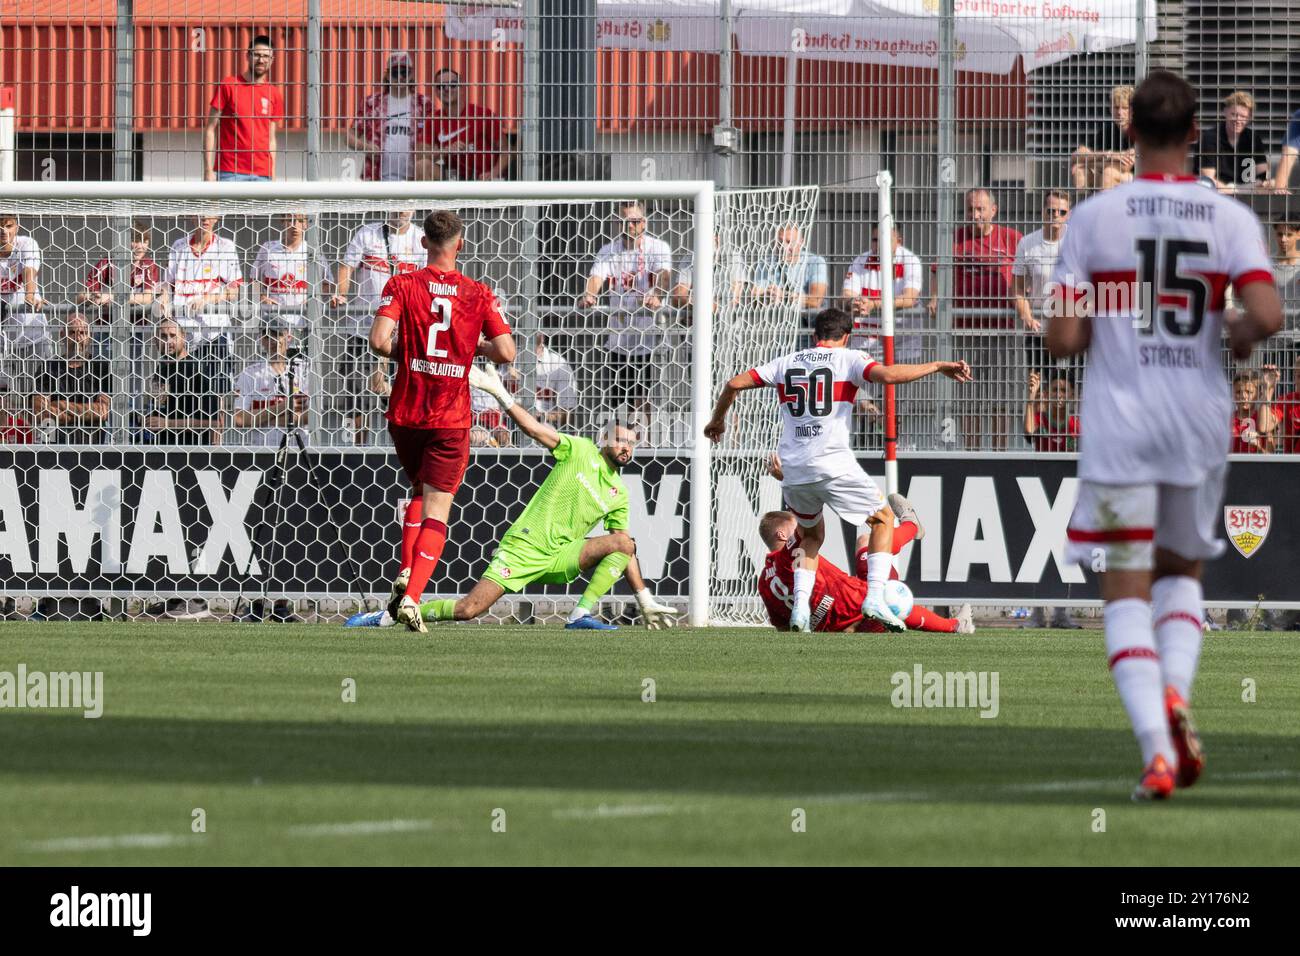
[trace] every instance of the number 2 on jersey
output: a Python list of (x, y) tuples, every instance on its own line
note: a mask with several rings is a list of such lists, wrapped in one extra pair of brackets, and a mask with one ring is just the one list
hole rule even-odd
[(431, 311), (439, 313), (440, 320), (429, 327), (427, 343), (427, 355), (432, 358), (446, 358), (448, 354), (446, 350), (437, 348), (436, 341), (438, 333), (450, 329), (452, 318), (452, 302), (444, 297), (432, 298)]
[(791, 417), (798, 418), (808, 414), (814, 417), (825, 417), (831, 415), (833, 408), (833, 374), (831, 369), (827, 367), (814, 368), (811, 372), (801, 367), (791, 367), (786, 370), (783, 385), (784, 394), (783, 399), (790, 407)]

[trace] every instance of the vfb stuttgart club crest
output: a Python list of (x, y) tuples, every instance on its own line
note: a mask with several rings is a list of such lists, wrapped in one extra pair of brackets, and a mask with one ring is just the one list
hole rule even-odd
[(1224, 506), (1224, 522), (1226, 531), (1233, 545), (1243, 557), (1250, 558), (1262, 547), (1271, 526), (1271, 506)]

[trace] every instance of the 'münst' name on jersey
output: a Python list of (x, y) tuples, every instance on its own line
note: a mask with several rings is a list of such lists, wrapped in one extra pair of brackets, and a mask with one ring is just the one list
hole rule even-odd
[[(1158, 482), (1186, 487), (1200, 484), (1209, 471), (1222, 463), (1230, 448), (1232, 399), (1221, 356), (1222, 319), (1227, 285), (1239, 289), (1254, 281), (1274, 282), (1260, 221), (1245, 204), (1200, 186), (1192, 176), (1147, 175), (1089, 198), (1073, 211), (1053, 279), (1069, 297), (1092, 296), (1091, 340), (1080, 414), (1080, 479), (1111, 484)], [(1152, 300), (1149, 316), (1143, 312), (1144, 298)]]
[(869, 371), (877, 363), (865, 353), (847, 348), (815, 347), (776, 359), (748, 372), (756, 384), (776, 388), (783, 413), (783, 433), (778, 448), (786, 484), (801, 484), (861, 472), (850, 444), (850, 424), (858, 389), (867, 384)]

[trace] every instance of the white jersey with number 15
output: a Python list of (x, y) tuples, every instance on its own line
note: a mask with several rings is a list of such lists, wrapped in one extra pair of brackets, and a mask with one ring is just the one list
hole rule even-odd
[[(1092, 293), (1091, 337), (1080, 414), (1080, 479), (1106, 484), (1162, 483), (1185, 487), (1198, 485), (1226, 459), (1231, 440), (1231, 395), (1222, 360), (1222, 325), (1225, 293), (1229, 283), (1238, 289), (1255, 281), (1274, 282), (1259, 220), (1247, 205), (1203, 187), (1191, 176), (1147, 175), (1093, 196), (1074, 209), (1053, 279), (1068, 296)], [(1146, 298), (1153, 300), (1148, 314), (1141, 308)]]
[(748, 372), (757, 384), (776, 388), (783, 415), (783, 432), (778, 449), (781, 458), (785, 484), (800, 484), (862, 472), (850, 445), (851, 420), (858, 389), (867, 384), (869, 371), (876, 363), (868, 354), (846, 348), (815, 347), (778, 358)]

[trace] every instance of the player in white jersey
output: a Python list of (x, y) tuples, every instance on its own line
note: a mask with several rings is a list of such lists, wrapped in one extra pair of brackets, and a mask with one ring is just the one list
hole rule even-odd
[[(1132, 101), (1131, 134), (1137, 142), (1137, 178), (1086, 200), (1074, 210), (1054, 276), (1053, 312), (1045, 343), (1056, 359), (1087, 351), (1087, 374), (1082, 401), (1078, 499), (1068, 527), (1069, 557), (1101, 572), (1107, 654), (1112, 675), (1141, 747), (1145, 767), (1133, 799), (1160, 799), (1194, 782), (1205, 763), (1188, 705), (1202, 639), (1201, 563), (1223, 552), (1214, 528), (1224, 493), (1232, 401), (1219, 350), (1224, 326), (1237, 359), (1247, 359), (1254, 345), (1281, 329), (1283, 315), (1259, 221), (1246, 205), (1206, 189), (1185, 173), (1188, 145), (1197, 142), (1195, 91), (1172, 72), (1155, 71), (1139, 86)], [(1245, 312), (1224, 316), (1224, 293), (1231, 283)]]
[(277, 315), (297, 330), (306, 322), (304, 314), (313, 279), (325, 287), (331, 282), (332, 277), (328, 266), (317, 252), (308, 245), (305, 238), (309, 223), (308, 216), (300, 213), (286, 213), (278, 216), (281, 238), (269, 240), (259, 247), (252, 270), (252, 277), (261, 287), (259, 301), (264, 315)]
[(704, 433), (716, 443), (725, 431), (725, 417), (740, 391), (761, 387), (775, 387), (783, 413), (783, 432), (778, 449), (783, 468), (782, 491), (799, 524), (804, 555), (794, 573), (794, 607), (791, 614), (790, 630), (810, 631), (810, 598), (825, 532), (823, 509), (828, 504), (841, 518), (861, 527), (859, 532), (868, 536), (867, 593), (861, 612), (893, 631), (905, 631), (906, 625), (886, 606), (882, 590), (891, 566), (894, 516), (876, 485), (860, 468), (849, 441), (851, 419), (857, 391), (867, 383), (904, 384), (939, 372), (959, 382), (971, 381), (970, 367), (963, 361), (884, 366), (865, 353), (847, 348), (854, 322), (847, 312), (832, 308), (819, 312), (814, 324), (815, 347), (778, 358), (760, 367), (737, 374), (725, 385)]

